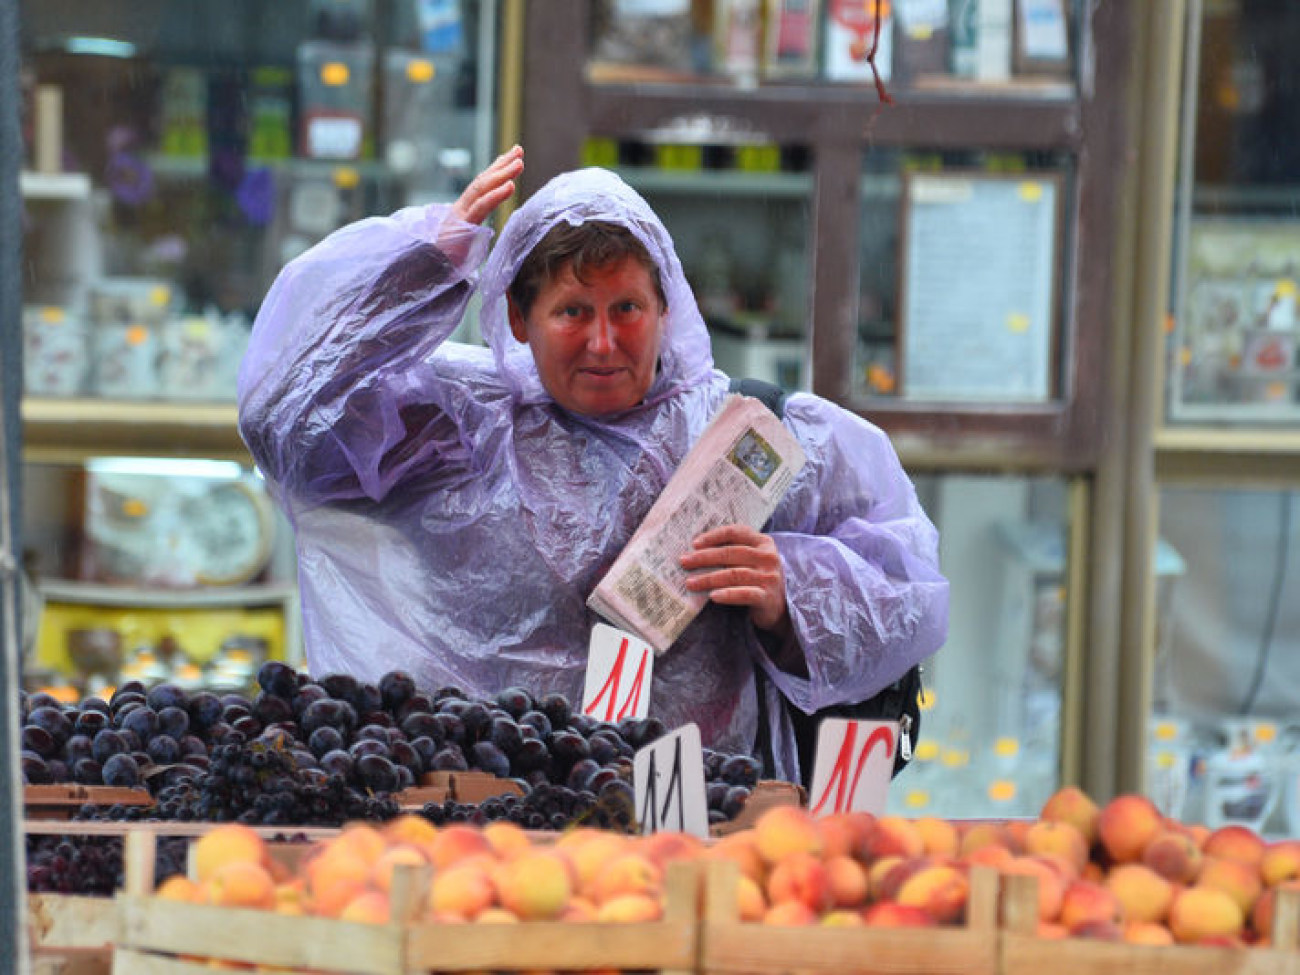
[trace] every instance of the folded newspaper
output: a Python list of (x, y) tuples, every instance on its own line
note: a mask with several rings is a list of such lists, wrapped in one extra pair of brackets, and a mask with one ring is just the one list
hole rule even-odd
[(589, 597), (587, 605), (611, 623), (639, 636), (662, 655), (706, 604), (708, 594), (686, 590), (687, 573), (678, 562), (700, 532), (737, 522), (758, 529), (765, 523), (806, 461), (802, 448), (776, 415), (758, 399), (730, 394), (682, 462), (616, 561)]

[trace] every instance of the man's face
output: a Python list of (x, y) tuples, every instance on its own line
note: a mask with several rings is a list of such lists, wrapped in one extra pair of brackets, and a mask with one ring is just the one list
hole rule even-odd
[(509, 310), (513, 336), (530, 346), (542, 383), (555, 401), (571, 412), (594, 417), (627, 409), (642, 401), (655, 378), (664, 312), (649, 271), (631, 257), (606, 267), (587, 270), (588, 284), (577, 280), (570, 267), (542, 287), (526, 320), (511, 300)]

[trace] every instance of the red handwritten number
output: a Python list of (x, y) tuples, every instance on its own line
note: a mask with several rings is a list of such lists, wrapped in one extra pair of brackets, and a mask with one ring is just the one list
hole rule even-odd
[(848, 812), (849, 805), (856, 790), (867, 760), (877, 742), (883, 747), (886, 759), (892, 755), (894, 746), (893, 734), (888, 727), (878, 727), (868, 737), (858, 754), (856, 766), (853, 770), (851, 780), (849, 774), (856, 743), (857, 723), (849, 723), (844, 739), (824, 791), (812, 811), (815, 815), (820, 812), (835, 789), (833, 812)]
[[(629, 644), (628, 638), (623, 638), (617, 656), (609, 676), (585, 712), (589, 714), (594, 713), (603, 698), (609, 694), (604, 717), (606, 721), (615, 720), (615, 709), (618, 704), (618, 697)], [(633, 711), (639, 703), (643, 688), (648, 652), (643, 649), (641, 659), (634, 680), (622, 707), (617, 714), (619, 721)]]

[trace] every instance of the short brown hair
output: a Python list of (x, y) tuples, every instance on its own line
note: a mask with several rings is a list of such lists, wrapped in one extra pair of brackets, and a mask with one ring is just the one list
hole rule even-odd
[(543, 286), (554, 280), (567, 268), (571, 268), (575, 278), (585, 284), (589, 283), (585, 276), (589, 270), (607, 268), (630, 256), (642, 265), (650, 275), (662, 307), (667, 305), (659, 268), (642, 242), (626, 228), (618, 224), (602, 221), (590, 221), (577, 226), (562, 221), (548, 231), (524, 259), (507, 291), (521, 314), (526, 317)]

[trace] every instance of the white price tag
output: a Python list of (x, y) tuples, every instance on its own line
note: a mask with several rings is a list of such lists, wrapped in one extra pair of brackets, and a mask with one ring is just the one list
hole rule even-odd
[(654, 655), (653, 648), (636, 636), (604, 623), (598, 623), (592, 629), (582, 703), (582, 712), (604, 721), (616, 722), (626, 718), (644, 718), (648, 714)]
[(689, 833), (706, 840), (708, 836), (708, 815), (701, 738), (698, 726), (690, 723), (675, 730), (635, 753), (633, 765), (635, 804), (641, 832), (673, 831)]
[(809, 808), (816, 817), (849, 811), (863, 811), (882, 816), (885, 812), (887, 791), (892, 777), (899, 734), (898, 722), (874, 721), (826, 718), (819, 725)]

